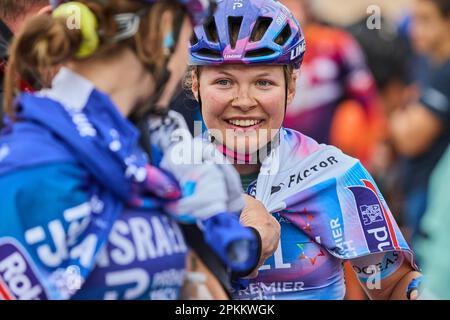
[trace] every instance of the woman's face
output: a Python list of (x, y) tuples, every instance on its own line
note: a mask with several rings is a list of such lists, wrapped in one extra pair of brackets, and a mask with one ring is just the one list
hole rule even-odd
[[(192, 89), (197, 99), (198, 88), (200, 88), (202, 107), (202, 113), (205, 124), (215, 138), (229, 149), (240, 154), (252, 154), (267, 145), (277, 133), (281, 126), (285, 115), (286, 92), (284, 71), (282, 66), (265, 66), (223, 65), (215, 66), (201, 67), (199, 80), (194, 71)], [(291, 102), (295, 93), (295, 77), (293, 77), (288, 86), (287, 104)]]
[(414, 46), (419, 53), (428, 54), (432, 54), (441, 46), (443, 42), (448, 41), (448, 33), (450, 26), (450, 19), (443, 17), (438, 8), (432, 1), (424, 0), (416, 0), (413, 11), (412, 37)]

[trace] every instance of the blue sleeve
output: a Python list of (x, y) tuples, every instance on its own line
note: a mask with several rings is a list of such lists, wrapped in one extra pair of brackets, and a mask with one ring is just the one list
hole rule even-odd
[[(68, 244), (80, 231), (91, 211), (90, 202), (90, 197), (84, 185), (86, 180), (85, 173), (75, 165), (67, 163), (60, 163), (24, 169), (0, 176), (0, 192), (2, 200), (0, 204), (0, 267), (0, 277), (3, 281), (3, 295), (0, 299), (65, 299), (64, 294), (53, 290), (55, 278), (69, 255)], [(15, 285), (17, 278), (26, 279), (21, 287)]]

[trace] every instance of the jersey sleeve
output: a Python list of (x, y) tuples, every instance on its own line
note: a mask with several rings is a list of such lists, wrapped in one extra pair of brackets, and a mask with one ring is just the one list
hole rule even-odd
[[(355, 158), (351, 165), (339, 168), (334, 176), (310, 187), (287, 199), (285, 216), (303, 232), (307, 233), (311, 240), (320, 244), (335, 257), (344, 260), (359, 258), (368, 255), (396, 251), (404, 251), (413, 265), (416, 269), (413, 253), (402, 234), (386, 202), (369, 173), (365, 169)], [(352, 159), (342, 154), (342, 157)]]
[[(96, 256), (104, 240), (99, 237), (97, 231), (107, 227), (108, 216), (120, 208), (111, 208), (100, 193), (94, 194), (86, 188), (85, 174), (75, 164), (51, 164), (22, 170), (0, 177), (0, 189), (2, 193), (2, 200), (0, 212), (0, 279), (4, 299), (34, 300), (39, 299), (68, 299), (79, 289), (93, 267)], [(25, 282), (20, 288), (15, 285), (18, 276)]]

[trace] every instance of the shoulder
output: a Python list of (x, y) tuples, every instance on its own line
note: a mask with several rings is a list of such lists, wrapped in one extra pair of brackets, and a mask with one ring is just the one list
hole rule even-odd
[(5, 222), (0, 228), (0, 233), (7, 234), (20, 234), (20, 230), (26, 230), (34, 226), (40, 225), (56, 219), (59, 221), (68, 209), (75, 208), (90, 201), (90, 196), (88, 192), (87, 179), (85, 172), (76, 165), (69, 163), (55, 163), (51, 164), (35, 166), (11, 172), (0, 176), (0, 192), (2, 200), (0, 203), (0, 220)]
[(67, 146), (58, 139), (53, 133), (48, 130), (43, 130), (44, 127), (34, 122), (22, 121), (13, 124), (8, 128), (6, 128), (0, 138), (0, 176), (27, 168), (37, 167), (52, 163), (68, 162), (75, 163), (76, 161), (72, 153)]
[(164, 153), (176, 142), (180, 140), (180, 138), (191, 141), (192, 137), (185, 121), (182, 115), (175, 111), (171, 110), (164, 116), (154, 116), (150, 117), (148, 122), (152, 144), (163, 153)]
[(148, 123), (149, 123), (150, 130), (152, 133), (158, 131), (164, 131), (170, 133), (178, 129), (187, 129), (186, 123), (182, 115), (178, 111), (169, 110), (167, 114), (163, 116), (157, 115), (151, 116)]
[(282, 133), (284, 137), (283, 141), (287, 142), (289, 151), (295, 154), (297, 158), (303, 159), (309, 156), (324, 154), (338, 154), (342, 157), (357, 160), (342, 152), (340, 149), (334, 146), (325, 144), (320, 144), (314, 139), (295, 130), (283, 128)]
[(289, 129), (283, 129), (284, 133), (284, 139), (286, 147), (282, 147), (282, 159), (289, 159), (287, 162), (291, 164), (293, 168), (303, 168), (315, 167), (319, 168), (322, 173), (321, 176), (329, 178), (342, 173), (359, 163), (360, 161), (344, 153), (338, 148), (332, 145), (320, 144), (313, 139), (297, 131)]
[(88, 173), (75, 163), (65, 162), (42, 164), (35, 166), (21, 168), (2, 175), (0, 177), (0, 193), (7, 192), (6, 189), (14, 190), (20, 193), (21, 196), (44, 197), (51, 197), (60, 194), (70, 194), (75, 192), (79, 189), (83, 189), (88, 177)]
[(67, 209), (74, 208), (89, 201), (86, 173), (79, 167), (71, 163), (51, 163), (53, 164), (41, 165), (22, 169), (0, 176), (0, 194), (2, 194), (2, 201), (0, 205), (0, 219), (4, 219), (6, 228), (14, 226), (18, 223), (24, 227), (38, 224), (45, 220), (59, 219)]
[(305, 156), (315, 152), (322, 148), (323, 145), (320, 145), (317, 141), (310, 137), (301, 133), (301, 132), (292, 129), (286, 128), (282, 128), (281, 133), (283, 141), (287, 142), (291, 149), (296, 150), (303, 153), (301, 155)]

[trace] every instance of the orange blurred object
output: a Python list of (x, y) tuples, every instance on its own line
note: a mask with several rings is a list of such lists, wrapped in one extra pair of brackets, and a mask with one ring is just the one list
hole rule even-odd
[(339, 148), (345, 153), (360, 160), (366, 168), (370, 171), (370, 162), (374, 151), (378, 143), (386, 137), (385, 122), (382, 113), (377, 111), (382, 108), (375, 107), (370, 108), (370, 112), (365, 111), (361, 105), (357, 101), (351, 100), (347, 100), (340, 104), (336, 112), (331, 126), (330, 137), (330, 144), (334, 145)]

